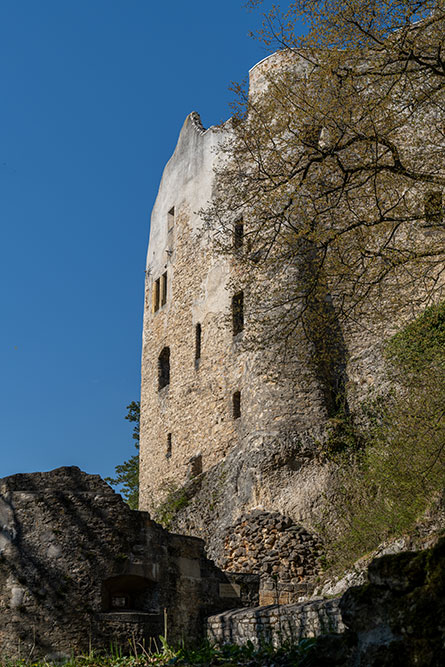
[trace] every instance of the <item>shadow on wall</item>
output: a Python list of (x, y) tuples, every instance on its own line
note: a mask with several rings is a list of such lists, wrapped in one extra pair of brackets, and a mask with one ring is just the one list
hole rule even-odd
[(108, 578), (102, 584), (102, 610), (105, 612), (117, 612), (128, 611), (152, 613), (158, 613), (160, 605), (159, 585), (144, 577), (133, 575), (122, 575)]
[[(98, 476), (87, 476), (77, 469), (69, 468), (45, 474), (18, 475), (2, 480), (0, 502), (7, 511), (11, 539), (2, 550), (0, 566), (0, 600), (11, 612), (0, 619), (0, 628), (12, 625), (13, 632), (6, 632), (2, 650), (13, 656), (17, 644), (21, 644), (23, 651), (52, 651), (67, 645), (87, 651), (92, 636), (96, 631), (100, 643), (102, 639), (100, 629), (94, 629), (93, 615), (102, 610), (104, 604), (112, 605), (111, 584), (102, 591), (100, 583), (107, 574), (109, 583), (114, 580), (123, 597), (137, 607), (153, 607), (155, 584), (145, 579), (143, 595), (136, 596), (136, 583), (140, 578), (118, 576), (127, 566), (135, 533), (144, 542), (143, 515), (130, 518), (123, 501)], [(64, 617), (66, 621), (62, 636), (61, 621)]]
[(287, 605), (271, 605), (248, 609), (241, 609), (222, 613), (208, 619), (208, 635), (210, 640), (219, 644), (230, 643), (245, 643), (249, 640), (256, 647), (269, 643), (278, 646), (287, 643), (297, 644), (300, 640), (333, 632), (342, 633), (345, 629), (340, 612), (338, 599), (331, 600), (316, 600), (304, 603)]

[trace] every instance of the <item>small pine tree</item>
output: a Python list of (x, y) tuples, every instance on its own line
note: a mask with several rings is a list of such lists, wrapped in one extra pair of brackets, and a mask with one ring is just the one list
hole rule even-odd
[[(113, 486), (120, 487), (122, 495), (131, 509), (137, 509), (139, 496), (139, 453), (136, 453), (123, 463), (115, 467), (115, 471), (116, 477), (108, 477), (104, 479)], [(132, 436), (136, 449), (139, 450), (140, 427), (140, 401), (132, 401), (127, 407), (128, 412), (124, 419), (135, 423)]]

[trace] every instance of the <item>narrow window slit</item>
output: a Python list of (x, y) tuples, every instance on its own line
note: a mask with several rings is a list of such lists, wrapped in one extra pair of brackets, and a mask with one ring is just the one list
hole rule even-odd
[(242, 291), (235, 294), (232, 298), (232, 317), (233, 335), (235, 336), (243, 330), (244, 326), (244, 294)]
[(195, 361), (199, 361), (201, 357), (201, 346), (202, 332), (202, 328), (200, 323), (197, 323), (195, 329)]
[(152, 299), (153, 313), (154, 313), (158, 311), (160, 306), (160, 279), (158, 279), (154, 282), (153, 287)]
[(169, 385), (170, 381), (170, 347), (164, 347), (159, 356), (158, 363), (158, 391)]
[(175, 208), (173, 207), (168, 211), (167, 218), (167, 229), (169, 235), (173, 232), (175, 220)]
[(166, 272), (162, 275), (161, 284), (161, 306), (165, 305), (167, 301), (167, 289), (168, 285), (167, 278), (167, 272)]
[(239, 391), (235, 391), (237, 392), (234, 392), (232, 397), (233, 415), (233, 419), (237, 419), (241, 417), (241, 392)]
[(442, 191), (430, 191), (426, 193), (424, 201), (424, 212), (426, 225), (429, 226), (440, 225), (443, 220), (443, 208)]
[(244, 227), (243, 218), (234, 223), (233, 236), (233, 245), (234, 249), (239, 249), (243, 246), (244, 234)]
[(172, 456), (172, 434), (168, 432), (167, 437), (166, 457), (168, 459), (170, 459)]
[(304, 146), (314, 148), (318, 148), (321, 136), (322, 130), (322, 126), (317, 124), (309, 123), (304, 125), (302, 133), (302, 142)]

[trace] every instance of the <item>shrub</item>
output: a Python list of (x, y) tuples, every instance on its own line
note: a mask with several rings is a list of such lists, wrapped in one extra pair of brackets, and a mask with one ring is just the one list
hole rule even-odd
[(368, 426), (364, 435), (365, 446), (362, 451), (350, 452), (338, 468), (338, 483), (329, 508), (339, 517), (335, 529), (339, 538), (333, 539), (331, 529), (330, 562), (340, 567), (350, 565), (356, 558), (374, 549), (387, 538), (394, 537), (412, 529), (433, 500), (441, 495), (445, 486), (445, 303), (428, 309), (387, 342), (386, 352), (396, 384), (392, 393), (374, 402), (368, 416)]

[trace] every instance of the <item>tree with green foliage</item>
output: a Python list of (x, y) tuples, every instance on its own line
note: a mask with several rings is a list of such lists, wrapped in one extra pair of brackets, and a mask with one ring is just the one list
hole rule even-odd
[[(119, 488), (125, 500), (132, 509), (138, 509), (139, 493), (139, 453), (136, 453), (123, 463), (115, 467), (116, 478), (109, 477), (105, 479), (111, 485)], [(132, 401), (126, 408), (128, 411), (125, 419), (134, 423), (132, 438), (133, 438), (135, 447), (139, 452), (140, 426), (140, 401)]]
[[(215, 196), (203, 216), (222, 249), (235, 254), (242, 280), (251, 293), (250, 300), (276, 340), (289, 341), (294, 335), (307, 337), (314, 343), (329, 338), (333, 323), (384, 318), (418, 309), (437, 300), (444, 283), (445, 249), (443, 191), (445, 184), (445, 130), (443, 120), (445, 108), (445, 8), (442, 0), (294, 0), (284, 12), (277, 4), (265, 13), (259, 37), (270, 50), (280, 49), (280, 58), (266, 63), (255, 92), (249, 95), (243, 86), (236, 87), (238, 97), (216, 172)], [(235, 226), (242, 217), (245, 238), (241, 249), (233, 241)], [(278, 286), (265, 303), (263, 274)], [(267, 6), (267, 1), (251, 0), (251, 7)]]

